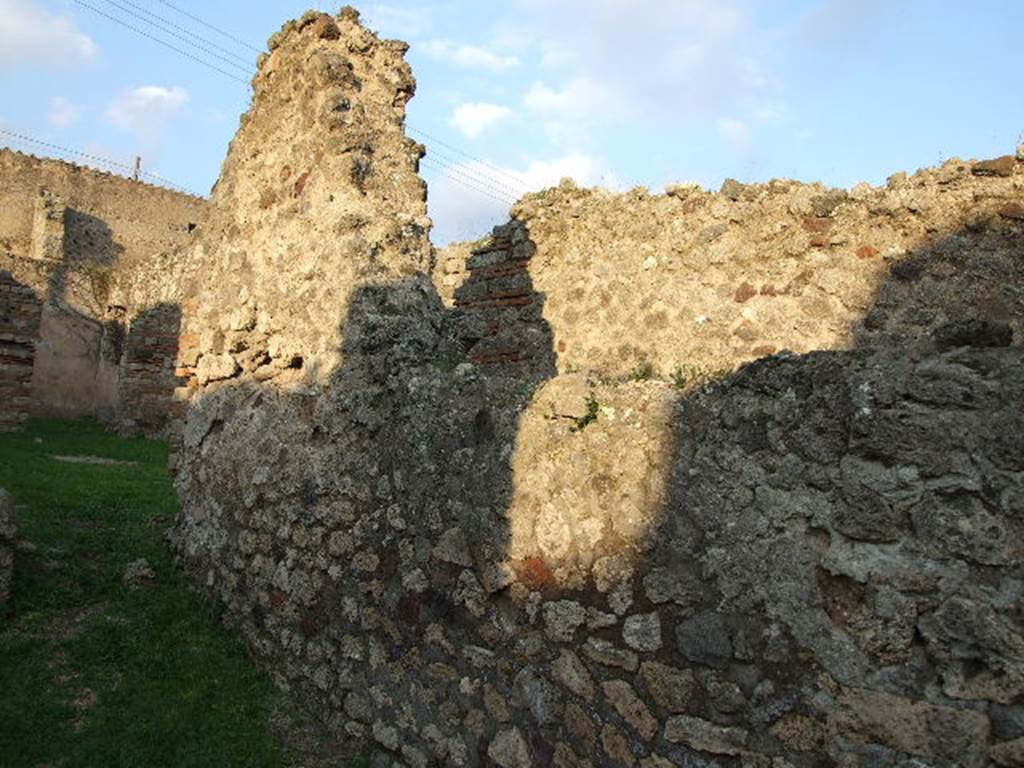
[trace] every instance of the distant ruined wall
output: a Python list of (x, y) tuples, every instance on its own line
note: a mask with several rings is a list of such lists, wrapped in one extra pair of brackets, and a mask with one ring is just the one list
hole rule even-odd
[[(0, 149), (0, 266), (31, 287), (44, 302), (32, 384), (33, 414), (70, 417), (93, 415), (129, 428), (149, 428), (169, 417), (154, 418), (151, 402), (144, 407), (150, 415), (139, 419), (133, 399), (124, 400), (119, 380), (122, 362), (120, 340), (137, 316), (146, 315), (145, 324), (152, 326), (148, 311), (164, 303), (181, 301), (185, 267), (177, 250), (187, 242), (205, 214), (205, 200), (55, 160), (42, 159)], [(162, 400), (170, 406), (174, 387), (159, 383), (165, 394)], [(176, 338), (179, 328), (171, 324), (164, 332)]]
[[(535, 290), (548, 294), (545, 315), (553, 330), (561, 370), (591, 370), (612, 378), (642, 371), (665, 378), (692, 370), (725, 370), (784, 349), (798, 352), (849, 347), (881, 338), (921, 336), (971, 307), (984, 306), (988, 317), (1009, 322), (1018, 333), (1024, 332), (1024, 299), (1020, 287), (1024, 264), (1005, 238), (1024, 222), (1024, 178), (1012, 156), (977, 165), (958, 160), (913, 175), (897, 174), (882, 189), (860, 184), (851, 192), (789, 181), (747, 185), (730, 182), (716, 194), (680, 184), (661, 196), (638, 190), (621, 194), (565, 186), (528, 196), (513, 209), (513, 217), (525, 226), (536, 249), (530, 271)], [(442, 250), (436, 275), (443, 292), (464, 272), (465, 245)]]
[(283, 690), (379, 766), (863, 767), (1020, 765), (1024, 758), (1023, 447), (1024, 365), (1020, 344), (1023, 163), (955, 164), (851, 196), (792, 182), (707, 193), (681, 188), (664, 197), (587, 192), (567, 187), (529, 198), (486, 241), (431, 256), (418, 146), (404, 136), (404, 109), (414, 87), (402, 44), (378, 40), (348, 7), (336, 17), (311, 12), (275, 35), (254, 82), (255, 98), (227, 157), (206, 224), (184, 258), (190, 273), (177, 360), (187, 404), (176, 438), (176, 485), (183, 508), (173, 536), (180, 562)]

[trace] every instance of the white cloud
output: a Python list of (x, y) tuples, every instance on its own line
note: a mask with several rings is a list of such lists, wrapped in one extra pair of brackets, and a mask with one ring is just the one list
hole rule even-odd
[(551, 160), (532, 160), (519, 169), (475, 161), (435, 171), (428, 180), (430, 214), (437, 225), (432, 239), (439, 244), (476, 238), (484, 234), (494, 225), (507, 221), (511, 204), (526, 192), (535, 191), (557, 185), (563, 178), (570, 178), (582, 186), (600, 185), (618, 187), (618, 179), (606, 170), (599, 158), (580, 152), (573, 152)]
[(463, 104), (456, 108), (449, 123), (470, 139), (478, 137), (482, 132), (511, 116), (512, 112), (508, 107), (481, 102), (472, 102)]
[(470, 45), (460, 45), (444, 39), (433, 39), (422, 45), (422, 50), (429, 56), (433, 58), (447, 61), (461, 68), (499, 72), (508, 70), (519, 66), (520, 62), (516, 56), (502, 56), (481, 47)]
[(544, 83), (536, 83), (531, 86), (524, 99), (526, 106), (541, 113), (567, 116), (582, 117), (614, 109), (614, 104), (609, 103), (608, 95), (597, 83), (587, 77), (579, 77), (570, 81), (562, 88), (557, 90)]
[(169, 87), (159, 86), (142, 86), (122, 93), (110, 103), (105, 115), (113, 125), (123, 130), (133, 132), (145, 141), (153, 141), (170, 118), (179, 113), (189, 100), (188, 90), (180, 86)]
[(588, 0), (514, 0), (523, 27), (547, 30), (545, 37), (534, 46), (549, 72), (524, 95), (527, 106), (559, 124), (559, 133), (580, 138), (593, 128), (614, 123), (638, 122), (670, 124), (674, 121), (714, 120), (720, 114), (750, 115), (767, 103), (777, 103), (780, 86), (769, 64), (778, 55), (771, 47), (771, 36), (755, 28), (748, 0)]
[(67, 99), (62, 97), (56, 97), (51, 100), (47, 116), (48, 122), (55, 127), (60, 128), (65, 128), (75, 123), (80, 117), (82, 111), (80, 107)]
[(35, 67), (43, 65), (66, 64), (95, 57), (98, 50), (94, 40), (77, 29), (73, 21), (68, 17), (55, 15), (27, 0), (0, 0), (0, 68), (13, 68), (21, 65)]

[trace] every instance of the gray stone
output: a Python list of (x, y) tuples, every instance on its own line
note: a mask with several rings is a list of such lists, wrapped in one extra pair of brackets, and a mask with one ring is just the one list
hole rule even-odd
[(699, 692), (699, 686), (692, 671), (674, 668), (657, 662), (645, 662), (640, 669), (640, 674), (649, 694), (657, 705), (674, 714), (687, 712)]
[(476, 617), (482, 617), (487, 611), (487, 594), (473, 572), (465, 569), (460, 575), (453, 594), (454, 601), (463, 605)]
[(631, 768), (636, 765), (636, 760), (632, 752), (630, 741), (622, 731), (613, 724), (608, 723), (601, 730), (601, 741), (605, 754), (613, 760), (612, 764)]
[(545, 603), (543, 607), (543, 615), (547, 636), (556, 642), (571, 642), (575, 635), (576, 630), (586, 622), (587, 615), (585, 609), (576, 601), (563, 600)]
[(744, 752), (748, 739), (748, 732), (741, 728), (719, 726), (703, 719), (685, 716), (675, 716), (665, 723), (664, 738), (672, 743), (683, 744), (699, 751), (723, 755), (739, 755)]
[(659, 613), (654, 613), (631, 616), (625, 619), (623, 627), (623, 638), (627, 646), (637, 651), (646, 652), (653, 652), (659, 650), (662, 646), (661, 623)]
[(461, 528), (450, 528), (440, 536), (434, 550), (434, 557), (440, 561), (462, 566), (468, 568), (473, 566), (473, 560), (464, 534)]
[(634, 652), (622, 649), (605, 640), (593, 637), (588, 639), (584, 646), (584, 653), (594, 661), (605, 666), (621, 668), (630, 671), (635, 671), (639, 665), (639, 658)]
[(942, 677), (944, 693), (953, 698), (974, 700), (981, 699), (1009, 705), (1024, 694), (1024, 641), (1013, 621), (975, 594), (969, 594), (951, 597), (935, 610), (919, 620), (918, 627)]
[(552, 675), (556, 681), (560, 683), (573, 693), (589, 703), (593, 702), (595, 695), (595, 686), (592, 676), (583, 662), (574, 651), (562, 649), (559, 658), (552, 663)]
[(941, 349), (949, 349), (959, 347), (1006, 347), (1012, 344), (1014, 335), (1013, 329), (1008, 323), (978, 318), (970, 318), (947, 323), (938, 327), (933, 333), (933, 337), (937, 346)]
[(603, 629), (614, 625), (619, 622), (619, 617), (613, 613), (609, 613), (603, 612), (592, 606), (587, 608), (587, 628), (591, 630)]
[(612, 680), (601, 684), (605, 695), (622, 718), (639, 733), (642, 738), (648, 741), (654, 738), (658, 728), (658, 722), (651, 713), (649, 709), (637, 695), (630, 684), (621, 680)]
[(518, 728), (510, 728), (501, 731), (497, 734), (488, 747), (488, 756), (501, 768), (532, 768), (532, 763), (527, 743)]
[(993, 746), (990, 751), (990, 756), (995, 763), (1004, 768), (1020, 768), (1024, 767), (1024, 738), (1020, 738), (1012, 741), (1000, 743)]
[(676, 635), (678, 650), (687, 660), (717, 668), (725, 668), (732, 658), (733, 650), (729, 632), (721, 615), (713, 612), (704, 612), (679, 624), (676, 629)]
[(551, 682), (531, 667), (525, 667), (515, 677), (514, 686), (519, 702), (528, 708), (537, 724), (541, 726), (553, 725), (560, 720), (563, 708), (563, 701), (559, 692)]
[(396, 728), (387, 724), (380, 720), (373, 722), (372, 730), (372, 734), (375, 741), (389, 751), (397, 751), (399, 747), (399, 734)]
[(645, 594), (652, 603), (659, 604), (671, 601), (685, 608), (691, 606), (695, 600), (697, 591), (688, 589), (688, 581), (683, 575), (668, 568), (660, 567), (651, 570), (643, 579)]
[(984, 714), (968, 709), (960, 709), (916, 701), (894, 695), (861, 689), (850, 689), (843, 692), (839, 700), (839, 707), (832, 716), (831, 728), (857, 736), (868, 743), (882, 744), (900, 752), (927, 757), (949, 760), (966, 768), (980, 768), (986, 764), (987, 748), (991, 730), (989, 720)]
[(156, 577), (156, 573), (150, 564), (146, 559), (139, 559), (128, 564), (125, 569), (122, 579), (123, 583), (133, 589), (140, 589), (152, 583)]

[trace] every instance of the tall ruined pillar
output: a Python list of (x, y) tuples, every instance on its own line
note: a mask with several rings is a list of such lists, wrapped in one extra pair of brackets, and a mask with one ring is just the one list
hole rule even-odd
[(416, 175), (422, 148), (404, 135), (405, 106), (416, 84), (403, 56), (408, 47), (402, 42), (380, 40), (359, 24), (357, 12), (347, 8), (336, 18), (314, 12), (286, 25), (269, 41), (270, 53), (262, 57), (254, 83), (253, 103), (233, 141), (211, 201), (211, 214), (192, 256), (199, 266), (194, 300), (186, 304), (181, 363), (199, 397), (205, 388), (227, 380), (274, 379), (284, 372), (303, 371), (303, 380), (321, 380), (340, 363), (341, 333), (352, 294), (362, 286), (392, 282), (427, 268), (430, 255), (425, 183)]

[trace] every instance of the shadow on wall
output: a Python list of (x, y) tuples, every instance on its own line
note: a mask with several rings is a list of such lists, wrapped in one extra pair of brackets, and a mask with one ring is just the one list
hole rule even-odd
[[(537, 386), (556, 372), (551, 332), (543, 318), (543, 296), (534, 292), (525, 263), (535, 250), (520, 226), (512, 224), (476, 259), (473, 275), (459, 292), (459, 308), (447, 310), (433, 285), (424, 274), (389, 285), (361, 287), (353, 295), (341, 330), (343, 363), (320, 390), (318, 371), (291, 371), (268, 383), (223, 383), (191, 401), (183, 439), (186, 461), (177, 483), (185, 507), (179, 536), (186, 563), (203, 574), (212, 568), (214, 588), (256, 647), (266, 643), (266, 634), (290, 627), (311, 638), (329, 630), (332, 637), (348, 623), (383, 621), (412, 648), (429, 622), (454, 620), (459, 608), (450, 599), (461, 574), (478, 560), (496, 583), (508, 543), (507, 508), (512, 486), (509, 458), (515, 450), (519, 416)], [(261, 542), (258, 558), (301, 563), (283, 584), (272, 572), (249, 571), (239, 586), (226, 564), (230, 551), (252, 557), (252, 542)], [(338, 601), (350, 590), (352, 577), (360, 581), (359, 590), (374, 589), (370, 580), (390, 580), (372, 612), (378, 619), (338, 615)], [(232, 513), (211, 518), (203, 509), (232, 499)], [(404, 573), (419, 573), (416, 589), (395, 589)], [(318, 547), (327, 548), (336, 562), (319, 571)], [(288, 668), (282, 677), (305, 686), (303, 676)], [(432, 559), (432, 538), (442, 552), (440, 565)], [(290, 543), (279, 538), (284, 525), (293, 531)], [(346, 674), (359, 674), (356, 664)]]
[[(682, 396), (665, 382), (601, 383), (555, 373), (552, 339), (523, 256), (532, 252), (526, 231), (513, 225), (507, 247), (480, 250), (451, 313), (424, 277), (357, 290), (342, 328), (344, 362), (322, 390), (307, 371), (270, 381), (216, 384), (190, 404), (178, 483), (184, 508), (176, 539), (187, 567), (218, 600), (281, 685), (322, 715), (334, 732), (458, 764), (546, 765), (571, 753), (602, 765), (656, 755), (677, 765), (739, 765), (743, 753), (783, 757), (800, 766), (898, 764), (904, 755), (925, 756), (942, 766), (986, 764), (991, 744), (1024, 737), (1019, 703), (1024, 688), (1018, 585), (1023, 582), (1024, 360), (1003, 322), (1019, 323), (1023, 234), (1013, 221), (938, 238), (892, 268), (853, 351), (773, 356)], [(564, 385), (582, 412), (562, 412), (546, 393)], [(648, 439), (645, 408), (666, 435)], [(627, 454), (626, 437), (643, 443), (643, 453)], [(600, 405), (605, 393), (621, 399), (613, 410)]]
[[(740, 728), (743, 745), (771, 754), (807, 754), (808, 765), (899, 764), (909, 754), (937, 760), (936, 765), (986, 765), (992, 745), (1024, 736), (1015, 716), (1024, 688), (1024, 627), (1014, 594), (1024, 574), (1021, 472), (1024, 468), (1024, 351), (1010, 343), (1024, 316), (1024, 224), (1000, 219), (936, 237), (893, 264), (857, 334), (859, 348), (851, 351), (784, 354), (746, 364), (736, 373), (690, 393), (678, 401), (668, 502), (649, 558), (638, 566), (636, 612), (656, 612), (673, 663), (692, 670), (699, 685), (685, 712), (718, 727)], [(681, 761), (700, 740), (692, 725), (677, 731), (683, 749), (663, 754)]]
[[(131, 318), (126, 334), (115, 324), (109, 322), (104, 333), (104, 340), (111, 343), (111, 354), (117, 354), (118, 367), (116, 420), (120, 431), (130, 434), (165, 435), (171, 422), (182, 416), (185, 403), (175, 398), (175, 390), (184, 384), (184, 379), (178, 375), (177, 362), (183, 312), (178, 304), (162, 303), (143, 311)], [(120, 344), (115, 343), (119, 334), (122, 338)]]
[(41, 416), (78, 417), (108, 410), (113, 388), (103, 357), (105, 326), (109, 311), (107, 302), (110, 286), (110, 274), (124, 250), (113, 238), (111, 229), (105, 222), (91, 215), (65, 208), (63, 220), (61, 258), (48, 269), (47, 289), (42, 316), (39, 342), (33, 374), (33, 413)]
[(36, 345), (38, 340), (41, 302), (32, 289), (16, 280), (9, 272), (0, 271), (0, 431), (18, 430), (28, 418), (31, 404), (31, 378)]

